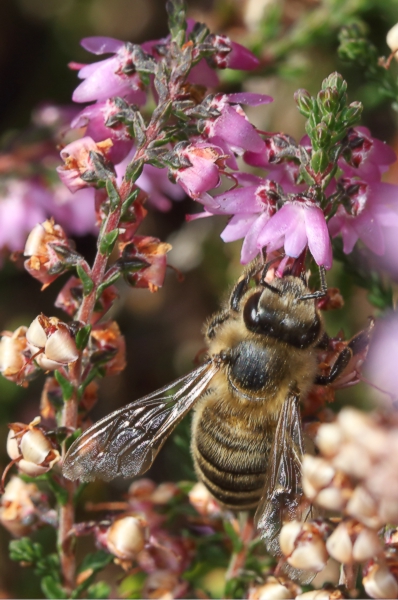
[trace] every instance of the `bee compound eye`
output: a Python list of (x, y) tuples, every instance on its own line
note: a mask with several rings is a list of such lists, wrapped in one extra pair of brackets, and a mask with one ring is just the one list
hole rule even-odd
[(253, 331), (257, 329), (260, 324), (258, 306), (261, 295), (261, 292), (256, 292), (246, 301), (243, 312), (243, 316), (244, 322), (248, 329)]

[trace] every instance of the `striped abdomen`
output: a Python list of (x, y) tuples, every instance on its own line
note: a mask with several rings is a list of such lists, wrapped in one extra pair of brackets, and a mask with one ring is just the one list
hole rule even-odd
[(261, 403), (252, 410), (246, 410), (234, 402), (230, 403), (220, 402), (210, 393), (198, 408), (193, 421), (192, 449), (195, 466), (198, 477), (221, 504), (233, 510), (244, 510), (256, 507), (263, 493), (270, 445), (273, 435), (273, 426), (264, 417), (264, 408)]

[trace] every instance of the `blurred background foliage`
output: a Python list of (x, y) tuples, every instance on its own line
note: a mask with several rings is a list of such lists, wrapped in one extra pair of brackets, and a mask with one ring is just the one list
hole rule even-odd
[[(317, 92), (323, 78), (336, 69), (348, 80), (349, 100), (361, 100), (365, 106), (363, 122), (373, 134), (398, 149), (397, 114), (381, 92), (378, 83), (370, 80), (358, 65), (343, 63), (338, 56), (338, 35), (342, 26), (358, 23), (381, 55), (389, 55), (385, 39), (387, 31), (398, 21), (398, 0), (188, 0), (189, 16), (207, 23), (211, 30), (224, 33), (253, 49), (261, 59), (261, 67), (255, 74), (223, 73), (222, 87), (226, 91), (244, 89), (273, 95), (273, 105), (249, 110), (249, 118), (263, 131), (283, 131), (298, 139), (303, 135), (304, 120), (298, 113), (292, 96), (297, 88), (306, 88), (313, 94)], [(225, 221), (220, 217), (185, 223), (185, 215), (196, 210), (189, 199), (175, 203), (169, 212), (151, 211), (139, 233), (153, 235), (174, 244), (168, 262), (185, 273), (181, 283), (171, 270), (163, 288), (156, 294), (120, 286), (120, 299), (112, 313), (126, 337), (128, 366), (123, 375), (101, 381), (100, 399), (92, 414), (93, 420), (159, 387), (193, 368), (195, 356), (203, 349), (202, 324), (217, 308), (242, 269), (239, 263), (240, 243), (225, 244), (218, 238)], [(68, 61), (91, 62), (93, 58), (78, 45), (81, 38), (96, 35), (109, 36), (138, 43), (167, 35), (164, 0), (4, 0), (0, 4), (0, 148), (3, 154), (30, 124), (32, 109), (45, 102), (67, 105), (76, 86), (76, 73), (67, 68)], [(46, 292), (22, 268), (5, 257), (0, 272), (0, 328), (4, 330), (30, 323), (39, 312), (63, 317), (59, 310), (53, 308), (53, 301), (66, 279), (57, 280)], [(367, 317), (376, 312), (367, 300), (367, 291), (356, 286), (348, 272), (337, 263), (329, 277), (329, 285), (339, 286), (347, 303), (342, 311), (327, 315), (329, 333), (335, 334), (342, 328), (348, 337), (365, 326)], [(29, 422), (37, 415), (43, 379), (39, 378), (26, 389), (0, 378), (0, 438), (5, 441), (9, 421)], [(149, 475), (156, 480), (193, 479), (189, 449), (189, 417), (165, 447)], [(8, 533), (2, 530), (0, 537), (0, 597), (40, 597), (40, 590), (29, 576), (20, 577), (19, 567), (7, 559)], [(117, 480), (111, 485), (91, 484), (85, 493), (88, 499), (102, 500), (119, 498), (129, 483)], [(76, 240), (78, 250), (92, 260), (95, 250), (95, 238), (88, 236)], [(364, 402), (364, 390), (359, 386), (340, 397), (340, 402)], [(54, 542), (49, 532), (36, 533), (49, 548)], [(0, 447), (0, 468), (5, 467), (7, 461), (4, 442)], [(389, 172), (389, 181), (398, 183), (398, 168)]]

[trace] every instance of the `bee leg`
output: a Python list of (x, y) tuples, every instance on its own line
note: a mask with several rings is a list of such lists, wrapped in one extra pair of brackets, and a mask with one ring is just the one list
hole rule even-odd
[(327, 292), (327, 285), (325, 269), (321, 264), (319, 267), (320, 280), (321, 290), (308, 294), (305, 295), (299, 298), (300, 301), (311, 299), (317, 299), (321, 298), (325, 296)]
[(339, 353), (334, 363), (331, 368), (329, 375), (318, 375), (316, 378), (314, 383), (318, 385), (327, 385), (333, 382), (344, 370), (353, 356), (353, 351), (348, 345)]
[(232, 291), (230, 296), (229, 305), (230, 309), (235, 312), (239, 312), (240, 304), (241, 299), (248, 289), (250, 281), (262, 268), (263, 270), (263, 265), (256, 259), (249, 264), (238, 281), (235, 285)]

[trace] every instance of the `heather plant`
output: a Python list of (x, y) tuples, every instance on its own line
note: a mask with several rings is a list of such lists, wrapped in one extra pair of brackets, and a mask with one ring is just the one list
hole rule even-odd
[[(139, 45), (107, 37), (84, 38), (83, 48), (101, 59), (89, 64), (70, 63), (81, 81), (72, 95), (79, 108), (42, 107), (35, 115), (35, 128), (46, 128), (47, 141), (26, 153), (13, 151), (2, 164), (4, 200), (0, 204), (0, 246), (17, 256), (22, 250), (25, 270), (46, 289), (62, 275), (67, 277), (53, 304), (65, 314), (63, 318), (39, 313), (29, 325), (1, 333), (0, 370), (4, 378), (25, 388), (35, 379), (45, 379), (38, 415), (28, 423), (10, 422), (7, 443), (9, 462), (3, 473), (0, 522), (12, 535), (9, 558), (34, 571), (46, 598), (154, 598), (215, 597), (264, 599), (273, 598), (349, 598), (365, 592), (370, 598), (398, 597), (397, 525), (398, 497), (395, 451), (397, 428), (395, 385), (396, 318), (393, 313), (376, 334), (369, 378), (379, 393), (379, 410), (369, 414), (347, 407), (334, 416), (329, 407), (336, 390), (365, 380), (361, 369), (369, 346), (355, 353), (333, 385), (325, 389), (315, 385), (302, 404), (303, 422), (317, 449), (302, 458), (303, 492), (320, 516), (284, 524), (280, 534), (281, 557), (270, 556), (256, 531), (251, 514), (235, 515), (221, 508), (201, 482), (156, 483), (147, 477), (133, 481), (123, 499), (85, 503), (85, 511), (103, 518), (80, 518), (86, 484), (68, 480), (61, 468), (68, 448), (87, 426), (103, 379), (120, 374), (126, 366), (125, 339), (114, 314), (124, 285), (155, 293), (164, 283), (171, 243), (148, 234), (148, 216), (154, 210), (164, 211), (186, 196), (192, 201), (187, 220), (224, 218), (227, 223), (220, 236), (225, 243), (242, 240), (240, 259), (243, 266), (256, 259), (270, 264), (269, 277), (307, 274), (319, 307), (326, 312), (341, 308), (345, 295), (335, 287), (324, 288), (329, 270), (344, 269), (353, 282), (367, 290), (370, 302), (380, 311), (392, 308), (391, 284), (378, 263), (398, 230), (398, 186), (382, 179), (396, 159), (394, 150), (361, 125), (362, 103), (348, 100), (348, 82), (336, 71), (324, 79), (317, 94), (300, 88), (292, 99), (305, 123), (306, 135), (297, 141), (286, 132), (265, 132), (252, 125), (244, 109), (268, 105), (274, 100), (269, 95), (237, 89), (228, 92), (220, 85), (219, 74), (228, 70), (259, 72), (266, 67), (251, 50), (187, 17), (183, 0), (167, 1), (169, 36)], [(356, 26), (340, 32), (340, 55), (366, 71), (387, 99), (397, 101), (397, 87), (391, 70), (394, 53), (382, 62)], [(347, 340), (341, 331), (319, 350), (320, 370), (327, 376), (342, 348), (354, 347), (360, 336)], [(70, 236), (86, 233), (96, 235), (96, 251), (92, 262), (79, 251)], [(57, 531), (57, 545), (49, 555), (31, 535), (44, 526)], [(319, 574), (308, 587), (287, 577), (285, 566)], [(82, 536), (89, 536), (97, 549), (81, 555), (75, 551)], [(108, 568), (112, 562), (120, 569), (116, 578)], [(373, 319), (366, 331), (367, 339), (373, 337)], [(395, 259), (386, 253), (387, 269)], [(280, 58), (289, 49), (280, 45)]]

